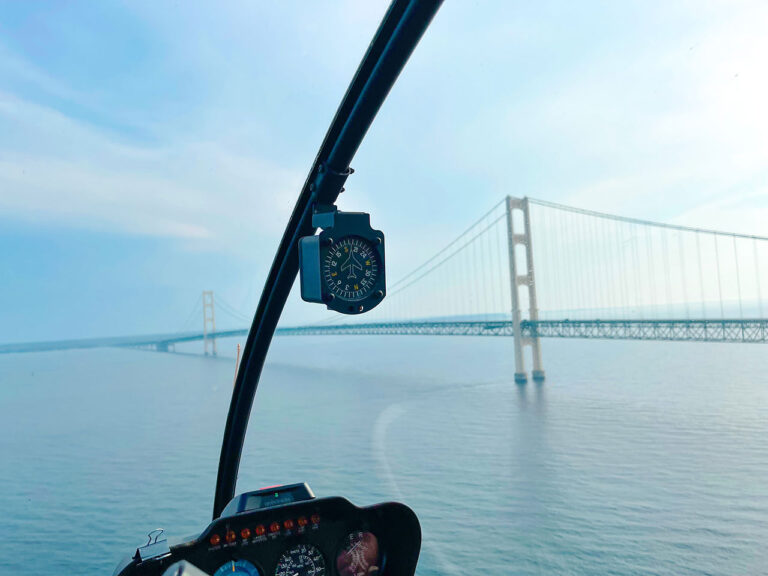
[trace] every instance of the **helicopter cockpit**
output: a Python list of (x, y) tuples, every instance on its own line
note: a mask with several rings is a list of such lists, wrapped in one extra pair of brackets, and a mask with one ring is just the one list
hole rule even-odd
[(231, 501), (222, 514), (193, 539), (171, 546), (161, 531), (150, 532), (147, 542), (122, 564), (115, 573), (128, 575), (199, 574), (252, 576), (324, 576), (328, 575), (353, 576), (384, 574), (411, 574), (415, 569), (420, 547), (420, 527), (415, 515), (405, 504), (387, 503), (360, 509), (341, 497), (316, 498), (308, 486), (302, 483), (270, 487), (239, 495)]
[(340, 212), (334, 205), (352, 171), (349, 165), (384, 100), (439, 7), (441, 0), (393, 0), (379, 27), (337, 111), (290, 217), (259, 301), (236, 378), (222, 444), (212, 522), (197, 535), (171, 544), (161, 529), (149, 532), (144, 543), (116, 567), (115, 576), (203, 575), (280, 576), (394, 576), (414, 574), (420, 551), (421, 529), (415, 513), (403, 503), (384, 503), (361, 508), (340, 497), (317, 498), (304, 483), (269, 487), (235, 496), (236, 482), (247, 425), (267, 351), (292, 285), (301, 271), (302, 299), (327, 305), (328, 309), (345, 314), (361, 314), (376, 306), (386, 295), (383, 233), (371, 228), (368, 214)]

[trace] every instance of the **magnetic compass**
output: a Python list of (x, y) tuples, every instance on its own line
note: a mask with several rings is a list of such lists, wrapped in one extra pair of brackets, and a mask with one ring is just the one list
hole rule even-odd
[(358, 236), (346, 236), (330, 245), (322, 262), (322, 272), (323, 280), (329, 293), (348, 302), (355, 302), (363, 300), (369, 296), (374, 288), (379, 275), (379, 258), (375, 247), (370, 241)]
[(369, 215), (365, 213), (346, 213), (335, 210), (314, 215), (313, 224), (324, 229), (319, 235), (302, 238), (299, 244), (302, 298), (306, 301), (325, 303), (328, 308), (346, 314), (358, 314), (370, 310), (381, 302), (386, 294), (384, 248), (384, 236), (382, 232), (371, 228)]

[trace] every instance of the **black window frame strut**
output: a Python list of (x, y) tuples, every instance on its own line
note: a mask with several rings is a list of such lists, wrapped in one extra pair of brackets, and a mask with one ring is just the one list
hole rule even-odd
[(349, 165), (386, 97), (441, 4), (443, 0), (393, 0), (367, 50), (330, 126), (299, 196), (280, 243), (264, 287), (245, 346), (242, 360), (233, 391), (222, 443), (212, 517), (217, 519), (226, 505), (234, 496), (244, 440), (256, 391), (271, 340), (298, 271), (298, 242), (301, 237), (315, 234), (316, 230), (312, 225), (312, 213), (316, 206), (334, 204), (350, 171)]

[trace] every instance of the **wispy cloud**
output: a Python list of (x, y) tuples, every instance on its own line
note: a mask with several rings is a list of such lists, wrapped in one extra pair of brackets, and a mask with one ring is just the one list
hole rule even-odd
[(13, 141), (0, 144), (0, 212), (8, 216), (35, 222), (82, 227), (120, 233), (231, 241), (234, 229), (248, 237), (258, 234), (266, 236), (279, 232), (276, 215), (287, 215), (301, 176), (281, 167), (227, 150), (217, 143), (197, 142), (166, 142), (159, 146), (142, 146), (123, 143), (109, 134), (51, 109), (0, 94), (0, 131), (17, 135)]
[[(96, 80), (103, 67), (95, 68), (90, 80), (53, 74), (23, 53), (0, 42), (0, 216), (36, 224), (93, 229), (113, 233), (160, 236), (190, 240), (207, 239), (207, 249), (225, 246), (228, 251), (280, 234), (320, 138), (314, 123), (309, 123), (311, 139), (288, 141), (307, 130), (299, 111), (284, 116), (274, 113), (297, 86), (288, 75), (315, 90), (317, 98), (337, 99), (343, 89), (328, 80), (327, 73), (350, 75), (361, 53), (349, 50), (350, 39), (364, 47), (383, 12), (386, 3), (349, 3), (328, 7), (328, 18), (351, 33), (329, 45), (330, 34), (295, 7), (279, 6), (276, 14), (251, 5), (230, 5), (215, 11), (133, 4), (119, 14), (127, 28), (138, 27), (140, 39), (159, 48), (141, 74), (131, 80), (131, 94), (116, 90), (115, 82)], [(64, 51), (72, 47), (65, 18), (74, 18), (76, 10), (59, 14), (65, 20), (52, 27), (66, 38), (49, 37), (50, 48), (60, 42)], [(275, 59), (270, 53), (275, 37), (293, 38), (294, 49)], [(81, 28), (92, 43), (100, 38), (95, 31)], [(127, 64), (117, 58), (110, 67), (119, 68)], [(324, 55), (317, 54), (315, 43), (324, 44)], [(273, 77), (271, 86), (262, 85), (263, 77)], [(96, 66), (95, 62), (84, 61), (81, 67)], [(327, 118), (314, 118), (319, 127)], [(154, 92), (145, 86), (159, 83)], [(340, 59), (351, 69), (339, 67)], [(275, 76), (284, 80), (276, 87)], [(211, 27), (212, 18), (221, 25)]]

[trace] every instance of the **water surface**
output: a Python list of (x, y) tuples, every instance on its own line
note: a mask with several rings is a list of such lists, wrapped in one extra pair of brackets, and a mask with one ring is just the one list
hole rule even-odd
[[(411, 505), (420, 518), (425, 538), (418, 574), (750, 575), (768, 573), (768, 356), (760, 345), (545, 340), (546, 384), (519, 386), (512, 383), (513, 361), (510, 339), (467, 337), (281, 337), (275, 341), (257, 398), (244, 452), (239, 487), (243, 491), (277, 483), (308, 481), (318, 495), (344, 495), (360, 506), (395, 498)], [(209, 520), (221, 438), (232, 385), (233, 359), (119, 350), (94, 350), (0, 356), (0, 574), (111, 574), (119, 558), (133, 549), (150, 529), (160, 526), (179, 537), (196, 532)], [(220, 351), (231, 353), (233, 342), (220, 342)]]

